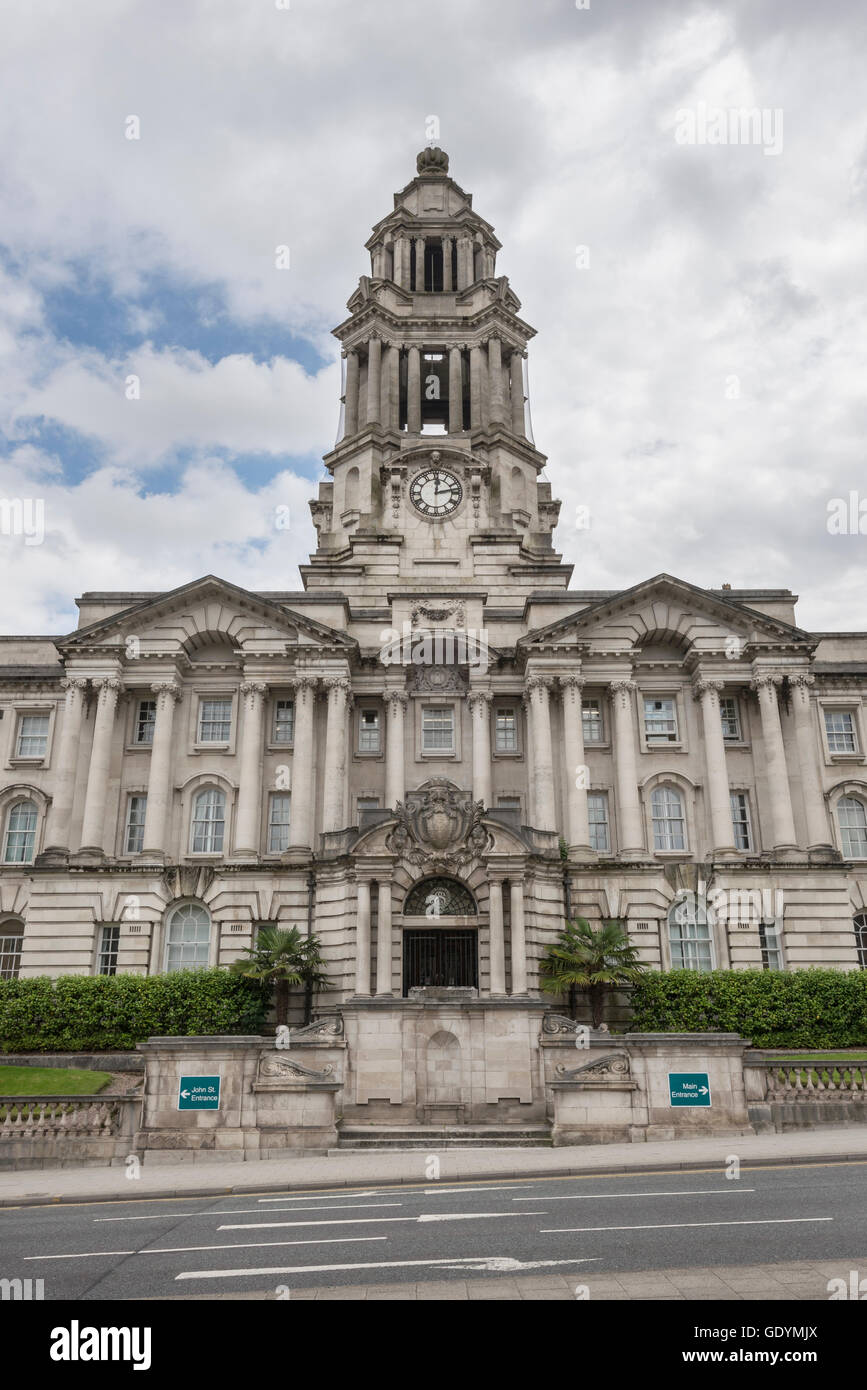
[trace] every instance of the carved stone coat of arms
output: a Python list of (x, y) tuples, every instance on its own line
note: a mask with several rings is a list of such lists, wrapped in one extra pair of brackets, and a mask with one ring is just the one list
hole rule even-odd
[(408, 793), (405, 802), (398, 802), (395, 811), (398, 823), (387, 839), (388, 850), (415, 865), (461, 866), (482, 855), (490, 845), (490, 836), (481, 822), (484, 813), (483, 802), (473, 802), (470, 792), (462, 791), (446, 778), (433, 778), (415, 791)]

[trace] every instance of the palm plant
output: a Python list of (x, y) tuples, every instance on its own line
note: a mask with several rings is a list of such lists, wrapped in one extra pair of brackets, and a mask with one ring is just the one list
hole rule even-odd
[(244, 950), (243, 956), (228, 967), (233, 972), (260, 983), (273, 999), (277, 1025), (286, 1025), (288, 1021), (289, 999), (292, 986), (301, 985), (305, 986), (305, 1024), (311, 1021), (313, 991), (326, 987), (329, 982), (325, 973), (318, 940), (315, 935), (304, 937), (297, 928), (262, 927), (258, 934), (255, 946)]
[(622, 919), (604, 919), (599, 928), (593, 928), (585, 918), (578, 918), (567, 924), (556, 945), (551, 946), (540, 964), (540, 987), (544, 993), (568, 995), (571, 1017), (576, 1018), (576, 995), (578, 991), (586, 993), (590, 1006), (592, 1027), (599, 1028), (604, 1018), (606, 996), (610, 991), (637, 983), (647, 969), (639, 961), (637, 947), (631, 946)]

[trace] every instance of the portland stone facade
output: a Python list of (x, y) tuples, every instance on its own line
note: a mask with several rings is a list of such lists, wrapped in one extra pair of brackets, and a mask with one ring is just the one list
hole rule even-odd
[(525, 360), (533, 331), (496, 259), (501, 245), (436, 148), (424, 150), (412, 178), (367, 242), (370, 260), (337, 330), (345, 365), (339, 436), (311, 509), (318, 539), (298, 589), (256, 594), (211, 575), (167, 593), (93, 592), (79, 598), (80, 626), (69, 636), (0, 638), (0, 932), (3, 975), (157, 971), (230, 963), (263, 924), (293, 925), (320, 936), (332, 987), (317, 1007), (340, 1018), (347, 1054), (344, 1113), (371, 1121), (541, 1117), (538, 1053), (544, 1012), (537, 965), (569, 916), (622, 918), (646, 962), (661, 969), (860, 967), (867, 961), (866, 634), (807, 633), (795, 624), (795, 597), (785, 590), (707, 590), (665, 573), (617, 593), (569, 587), (573, 569), (553, 548), (558, 512), (530, 426)]

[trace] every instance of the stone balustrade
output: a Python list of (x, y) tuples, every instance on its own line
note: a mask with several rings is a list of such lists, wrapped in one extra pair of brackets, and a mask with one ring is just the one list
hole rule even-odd
[(860, 1124), (867, 1121), (867, 1063), (791, 1061), (753, 1050), (746, 1053), (744, 1060), (744, 1081), (749, 1115), (754, 1128), (760, 1132), (783, 1132), (794, 1129), (809, 1128), (818, 1123), (839, 1125)]
[(61, 1095), (36, 1096), (18, 1095), (0, 1098), (0, 1170), (52, 1167), (73, 1161), (80, 1164), (121, 1162), (131, 1150), (142, 1097), (134, 1095), (65, 1096)]

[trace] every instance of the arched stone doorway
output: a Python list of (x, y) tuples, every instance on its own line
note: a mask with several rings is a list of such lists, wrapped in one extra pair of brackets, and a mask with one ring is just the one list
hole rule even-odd
[(460, 881), (443, 875), (420, 880), (408, 893), (403, 908), (403, 995), (408, 996), (412, 988), (478, 988), (478, 949), (477, 906), (471, 891)]

